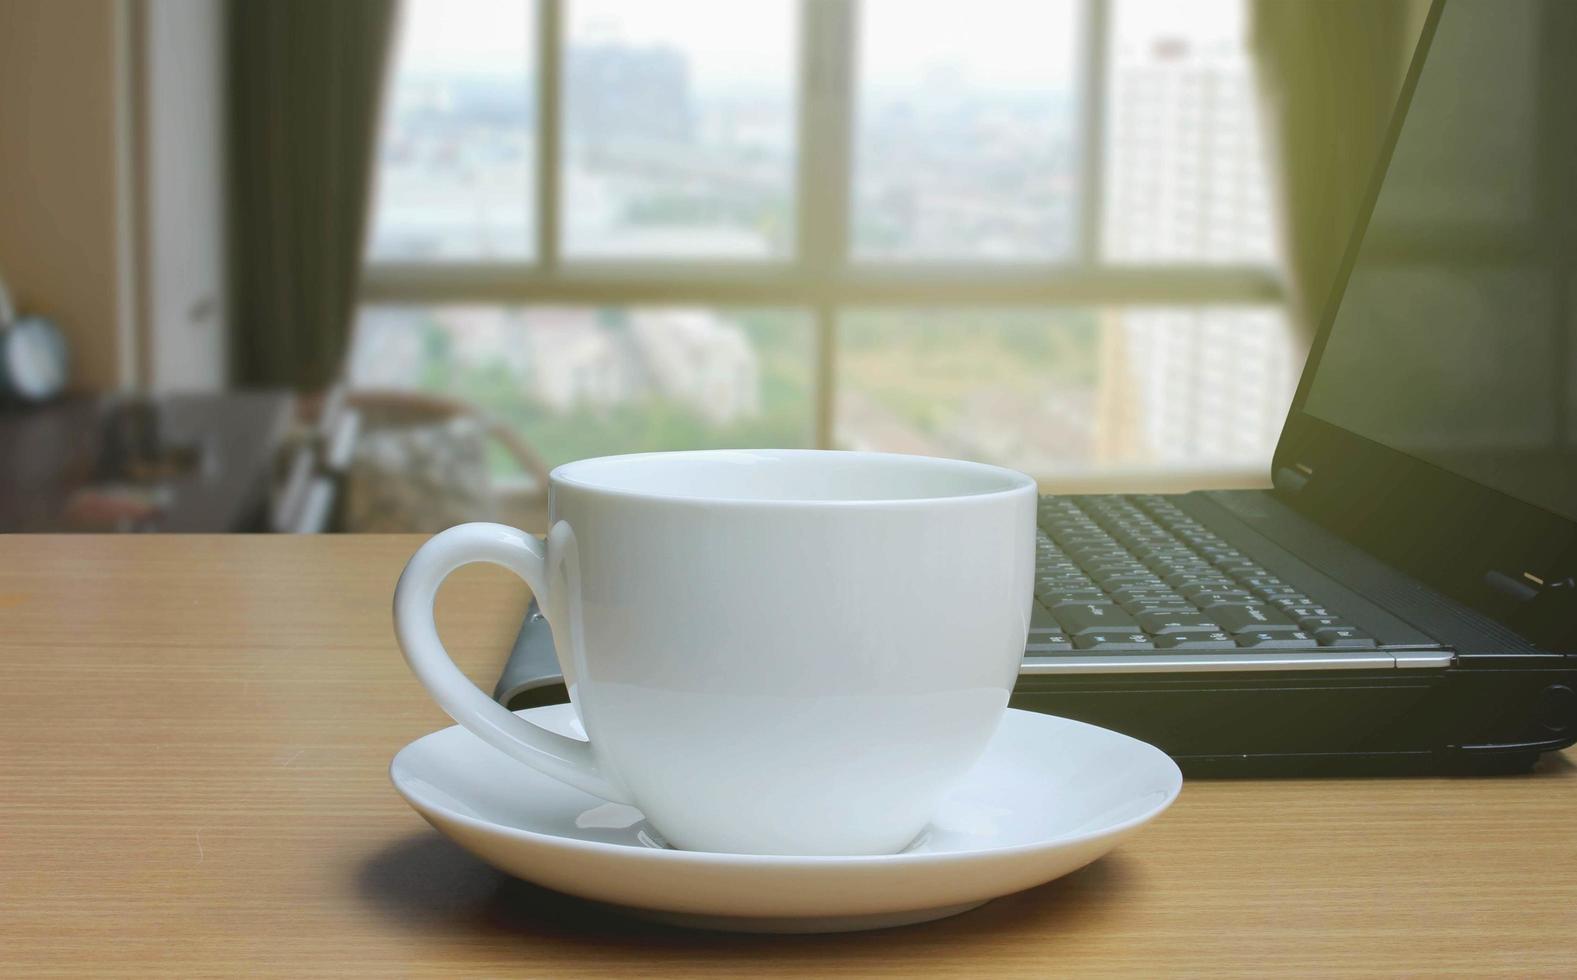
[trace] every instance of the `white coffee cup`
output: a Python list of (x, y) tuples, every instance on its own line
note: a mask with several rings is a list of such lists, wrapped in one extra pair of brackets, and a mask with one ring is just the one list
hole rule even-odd
[[(424, 543), (403, 572), (394, 600), (396, 632), (407, 661), (442, 709), (481, 739), (530, 766), (606, 800), (636, 805), (674, 847), (762, 854), (876, 854), (900, 851), (922, 830), (942, 796), (978, 758), (1002, 717), (1023, 653), (1032, 598), (1036, 485), (1021, 473), (989, 465), (914, 456), (826, 451), (750, 450), (643, 454), (576, 461), (552, 471), (551, 529), (545, 541), (507, 526), (483, 523), (455, 526)], [(551, 733), (512, 714), (473, 686), (445, 654), (432, 619), (435, 593), (448, 573), (477, 560), (500, 564), (518, 573), (536, 594), (553, 631), (563, 673), (590, 742)]]

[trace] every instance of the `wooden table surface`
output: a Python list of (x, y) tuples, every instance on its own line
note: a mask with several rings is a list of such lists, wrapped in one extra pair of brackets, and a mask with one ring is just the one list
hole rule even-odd
[[(418, 538), (132, 537), (0, 537), (0, 975), (542, 975), (945, 975), (1362, 973), (1572, 975), (1577, 958), (1577, 773), (1571, 755), (1548, 757), (1532, 776), (1495, 779), (1193, 781), (1156, 826), (1078, 874), (940, 923), (859, 935), (779, 937), (695, 934), (652, 926), (506, 878), (442, 839), (398, 798), (385, 777), (389, 758), (407, 741), (447, 723), (400, 662), (389, 625), (390, 590)], [(493, 681), (526, 602), (525, 590), (503, 570), (475, 566), (458, 573), (439, 599), (439, 624), (458, 661), (485, 684)]]

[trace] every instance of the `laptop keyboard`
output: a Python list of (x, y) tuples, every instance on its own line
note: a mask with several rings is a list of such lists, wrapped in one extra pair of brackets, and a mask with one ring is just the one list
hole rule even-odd
[(1251, 559), (1160, 495), (1046, 496), (1039, 501), (1035, 603), (1026, 653), (1031, 658), (1072, 652), (1165, 653), (1236, 648), (1246, 651), (1345, 651), (1375, 649), (1377, 641)]

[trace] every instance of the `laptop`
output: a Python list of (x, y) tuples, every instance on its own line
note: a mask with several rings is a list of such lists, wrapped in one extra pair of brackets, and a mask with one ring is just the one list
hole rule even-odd
[[(1013, 706), (1096, 723), (1156, 744), (1194, 775), (1516, 772), (1577, 740), (1577, 119), (1569, 94), (1577, 91), (1577, 4), (1437, 0), (1427, 17), (1369, 193), (1274, 454), (1269, 490), (1130, 495), (1046, 496), (1040, 502), (1034, 613)], [(498, 685), (496, 697), (516, 708), (566, 699), (546, 623), (532, 614)]]

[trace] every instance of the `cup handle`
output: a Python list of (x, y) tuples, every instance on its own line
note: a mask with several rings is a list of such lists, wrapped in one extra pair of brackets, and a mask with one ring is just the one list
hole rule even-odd
[(589, 742), (567, 737), (525, 721), (478, 689), (453, 662), (441, 643), (434, 619), (434, 603), (439, 586), (455, 569), (476, 562), (490, 562), (512, 570), (530, 586), (556, 635), (560, 632), (551, 611), (567, 607), (549, 595), (548, 548), (540, 539), (511, 527), (494, 523), (469, 523), (452, 527), (433, 536), (418, 549), (401, 575), (394, 597), (394, 630), (408, 664), (435, 701), (453, 719), (488, 744), (543, 773), (596, 796), (619, 803), (632, 804), (629, 794), (602, 772)]

